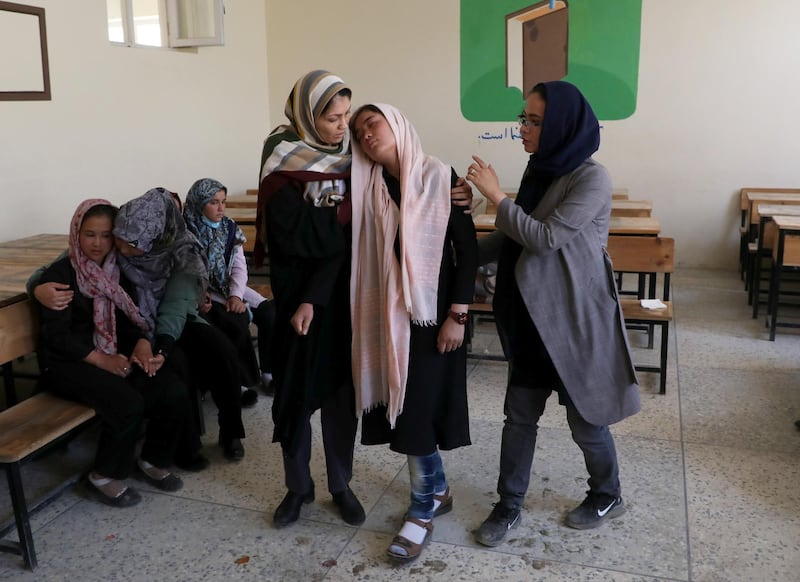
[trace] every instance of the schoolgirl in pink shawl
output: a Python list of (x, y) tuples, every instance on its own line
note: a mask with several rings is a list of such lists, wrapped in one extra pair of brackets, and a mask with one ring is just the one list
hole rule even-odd
[[(130, 507), (141, 500), (139, 493), (124, 482), (136, 466), (142, 479), (165, 491), (176, 491), (182, 487), (182, 480), (168, 470), (190, 407), (186, 388), (175, 373), (153, 354), (147, 335), (149, 326), (126, 289), (128, 282), (121, 275), (114, 250), (113, 223), (117, 209), (104, 199), (89, 199), (79, 205), (71, 221), (68, 256), (58, 260), (47, 268), (41, 278), (41, 283), (56, 282), (73, 290), (73, 299), (65, 309), (52, 309), (42, 306), (40, 355), (46, 387), (60, 396), (82, 402), (94, 408), (101, 420), (101, 431), (94, 467), (88, 476), (88, 488), (100, 502), (116, 507)], [(135, 451), (146, 418), (147, 422), (144, 443), (137, 461)]]
[(350, 122), (353, 136), (352, 193), (352, 252), (351, 299), (353, 338), (353, 368), (357, 411), (362, 414), (362, 443), (369, 444), (390, 443), (390, 449), (407, 455), (411, 482), (411, 502), (402, 526), (387, 551), (395, 561), (406, 562), (416, 559), (432, 535), (434, 517), (450, 510), (453, 502), (439, 452), (470, 444), (466, 390), (466, 351), (464, 340), (467, 307), (472, 298), (477, 262), (477, 246), (472, 218), (451, 206), (450, 189), (458, 178), (449, 166), (423, 152), (415, 129), (402, 113), (390, 105), (367, 105), (358, 110)]

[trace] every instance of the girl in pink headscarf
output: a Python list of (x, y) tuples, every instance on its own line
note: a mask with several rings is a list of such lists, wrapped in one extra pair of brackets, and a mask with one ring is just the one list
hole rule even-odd
[[(65, 309), (56, 310), (41, 306), (42, 330), (40, 356), (47, 388), (60, 396), (82, 402), (95, 409), (102, 422), (94, 469), (88, 475), (89, 489), (102, 502), (115, 507), (129, 507), (141, 501), (139, 493), (124, 482), (136, 466), (142, 479), (164, 491), (176, 491), (182, 487), (181, 479), (167, 470), (190, 408), (186, 389), (173, 371), (164, 365), (163, 357), (153, 355), (147, 333), (150, 328), (125, 288), (130, 285), (121, 275), (114, 250), (113, 224), (117, 209), (103, 199), (89, 199), (79, 205), (71, 221), (68, 256), (56, 261), (45, 270), (40, 282), (56, 282), (73, 290), (73, 299)], [(145, 438), (138, 461), (134, 452), (147, 418)]]
[(423, 152), (415, 129), (402, 113), (390, 105), (366, 105), (357, 111), (350, 122), (353, 137), (352, 190), (352, 248), (351, 298), (353, 329), (353, 369), (357, 411), (362, 414), (362, 443), (367, 444), (389, 443), (392, 450), (407, 454), (411, 483), (411, 502), (400, 529), (387, 551), (390, 558), (405, 563), (418, 557), (433, 532), (433, 518), (450, 510), (453, 503), (439, 451), (470, 445), (466, 388), (466, 349), (464, 339), (468, 305), (472, 299), (477, 262), (477, 243), (472, 219), (451, 205), (450, 190), (457, 177), (449, 166)]

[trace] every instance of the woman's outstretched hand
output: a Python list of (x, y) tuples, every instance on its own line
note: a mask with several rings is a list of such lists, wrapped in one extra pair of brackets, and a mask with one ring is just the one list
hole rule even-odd
[(468, 168), (466, 178), (488, 199), (493, 203), (497, 205), (508, 196), (501, 190), (498, 177), (493, 167), (485, 162), (476, 155), (471, 156), (474, 161)]

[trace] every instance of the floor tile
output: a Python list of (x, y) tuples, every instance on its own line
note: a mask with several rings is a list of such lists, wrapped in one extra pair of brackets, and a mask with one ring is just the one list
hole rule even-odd
[(797, 580), (800, 569), (800, 490), (800, 465), (797, 454), (790, 454), (686, 444), (687, 487), (690, 545), (692, 560), (692, 579), (701, 582), (750, 582), (756, 580), (784, 581)]

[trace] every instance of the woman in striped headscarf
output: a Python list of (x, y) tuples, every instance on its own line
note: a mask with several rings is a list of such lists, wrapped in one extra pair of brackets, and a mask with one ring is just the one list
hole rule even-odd
[(282, 445), (287, 494), (275, 511), (274, 523), (279, 528), (298, 520), (301, 506), (314, 500), (314, 485), (310, 472), (311, 437), (310, 416), (320, 408), (329, 490), (345, 522), (359, 526), (365, 519), (364, 509), (348, 486), (352, 476), (353, 450), (357, 426), (350, 356), (349, 281), (349, 203), (346, 184), (350, 170), (348, 121), (350, 116), (351, 89), (339, 78), (326, 71), (311, 71), (296, 82), (284, 107), (289, 124), (277, 127), (266, 140), (262, 151), (258, 209), (259, 239), (255, 252), (269, 251), (270, 275), (277, 310), (274, 333), (273, 373), (276, 390), (273, 406), (274, 440)]

